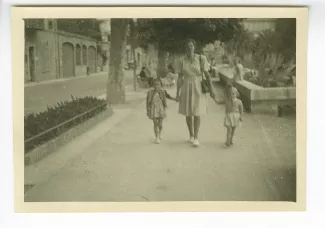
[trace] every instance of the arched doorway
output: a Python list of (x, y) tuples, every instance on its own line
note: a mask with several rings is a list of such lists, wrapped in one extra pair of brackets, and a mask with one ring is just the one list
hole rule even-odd
[(91, 74), (96, 72), (96, 51), (95, 47), (91, 46), (88, 49), (88, 61), (89, 73)]
[(74, 49), (73, 44), (67, 42), (62, 44), (62, 59), (63, 73), (63, 77), (66, 78), (75, 76), (74, 69)]
[(35, 68), (35, 48), (34, 46), (30, 46), (29, 49), (29, 65), (28, 63), (29, 67), (29, 71), (30, 81), (32, 82), (36, 81), (36, 77), (35, 73), (36, 75)]

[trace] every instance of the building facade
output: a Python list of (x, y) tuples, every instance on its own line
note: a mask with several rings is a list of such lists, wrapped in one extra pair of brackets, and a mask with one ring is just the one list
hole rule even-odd
[(141, 67), (146, 65), (146, 52), (143, 48), (139, 47), (135, 48), (135, 57), (133, 54), (132, 49), (130, 45), (127, 45), (126, 50), (125, 57), (126, 67), (133, 67), (134, 63), (134, 59), (136, 63), (136, 68), (141, 68)]
[[(32, 82), (37, 82), (56, 79), (75, 77), (95, 73), (104, 61), (103, 62), (99, 57), (103, 55), (98, 51), (98, 42), (94, 39), (87, 37), (57, 30), (57, 22), (53, 19), (27, 19), (25, 22), (25, 83)], [(104, 51), (108, 52), (109, 47)]]

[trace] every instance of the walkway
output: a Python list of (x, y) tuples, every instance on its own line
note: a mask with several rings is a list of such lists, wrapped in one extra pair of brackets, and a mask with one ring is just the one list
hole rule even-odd
[[(187, 142), (188, 137), (184, 118), (176, 113), (177, 104), (169, 100), (168, 116), (164, 124), (164, 139), (160, 145), (154, 144), (152, 124), (147, 118), (145, 114), (144, 92), (138, 92), (138, 103), (131, 109), (124, 107), (115, 107), (116, 114), (109, 120), (97, 126), (85, 135), (33, 166), (25, 168), (25, 180), (36, 185), (28, 191), (25, 200), (34, 202), (101, 201), (230, 201), (236, 200), (251, 201), (265, 201), (282, 200), (295, 201), (295, 118), (276, 118), (265, 115), (256, 115), (246, 114), (242, 127), (237, 130), (237, 134), (232, 148), (224, 148), (225, 132), (223, 125), (224, 107), (215, 105), (211, 99), (209, 105), (209, 114), (202, 119), (200, 139), (201, 144), (200, 148), (193, 148)], [(61, 160), (54, 159), (61, 156)]]
[[(75, 97), (94, 96), (98, 96), (102, 95), (106, 93), (106, 88), (108, 77), (108, 72), (102, 72), (94, 74), (84, 77), (79, 77), (69, 78), (69, 80), (62, 80), (47, 82), (43, 82), (31, 86), (27, 85), (24, 89), (25, 114), (32, 112), (40, 112), (46, 110), (47, 105), (54, 105), (61, 101), (71, 100), (71, 94)], [(133, 86), (133, 71), (125, 71), (125, 84)]]

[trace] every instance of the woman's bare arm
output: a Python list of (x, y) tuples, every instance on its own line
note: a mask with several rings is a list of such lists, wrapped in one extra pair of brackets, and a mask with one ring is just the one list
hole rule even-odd
[(209, 88), (212, 94), (211, 95), (213, 94), (214, 95), (212, 83), (211, 77), (208, 71), (204, 71), (204, 74), (208, 82), (209, 86)]
[[(210, 96), (214, 99), (215, 99), (215, 95), (213, 91), (213, 89), (211, 77), (208, 71), (208, 64), (207, 60), (205, 56), (200, 55), (200, 65), (201, 69), (203, 72), (206, 79), (207, 80), (209, 85), (208, 84), (210, 91)], [(203, 63), (202, 61), (203, 59)]]
[(177, 80), (177, 88), (176, 97), (178, 98), (180, 95), (180, 91), (183, 83), (184, 77), (182, 73), (179, 73)]

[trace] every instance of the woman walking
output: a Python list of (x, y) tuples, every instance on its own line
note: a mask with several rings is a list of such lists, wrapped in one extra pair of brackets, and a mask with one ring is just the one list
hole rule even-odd
[[(208, 72), (209, 68), (208, 62), (205, 56), (196, 54), (195, 51), (196, 43), (193, 39), (188, 39), (185, 43), (185, 55), (182, 59), (181, 57), (178, 71), (179, 75), (177, 82), (177, 89), (176, 100), (179, 101), (179, 114), (186, 116), (186, 122), (189, 132), (190, 137), (189, 142), (195, 146), (199, 146), (199, 142), (198, 138), (200, 126), (200, 116), (207, 114), (207, 93), (209, 93), (212, 98), (215, 98), (212, 88), (211, 78)], [(202, 80), (205, 75), (207, 83), (207, 88), (209, 92), (202, 90)]]

